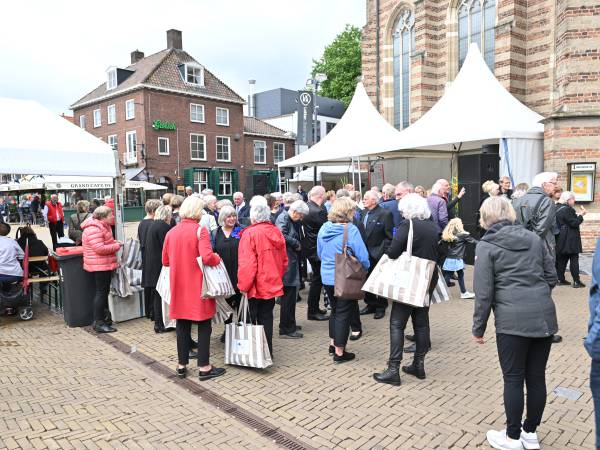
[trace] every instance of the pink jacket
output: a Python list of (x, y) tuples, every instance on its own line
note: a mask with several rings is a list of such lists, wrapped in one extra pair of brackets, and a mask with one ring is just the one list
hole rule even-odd
[(93, 217), (84, 221), (81, 226), (83, 233), (82, 237), (83, 253), (83, 264), (84, 270), (90, 272), (115, 270), (119, 266), (116, 254), (120, 248), (120, 244), (113, 238), (110, 225)]

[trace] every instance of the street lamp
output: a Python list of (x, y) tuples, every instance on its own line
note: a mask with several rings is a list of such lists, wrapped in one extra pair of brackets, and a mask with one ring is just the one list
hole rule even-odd
[[(320, 84), (327, 80), (327, 75), (323, 73), (316, 73), (311, 79), (307, 80), (307, 86), (311, 86), (313, 89), (313, 138), (312, 143), (313, 145), (317, 143), (318, 129), (318, 113), (317, 94)], [(314, 168), (313, 179), (315, 186), (317, 183), (317, 167), (315, 164)]]

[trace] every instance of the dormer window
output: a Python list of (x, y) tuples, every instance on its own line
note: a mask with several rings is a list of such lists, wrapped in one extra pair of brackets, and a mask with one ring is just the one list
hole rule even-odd
[(109, 90), (113, 89), (117, 87), (117, 69), (116, 67), (112, 67), (107, 70), (107, 90)]
[(183, 78), (186, 83), (198, 86), (204, 86), (204, 68), (198, 64), (192, 63), (188, 63), (180, 66), (180, 70)]

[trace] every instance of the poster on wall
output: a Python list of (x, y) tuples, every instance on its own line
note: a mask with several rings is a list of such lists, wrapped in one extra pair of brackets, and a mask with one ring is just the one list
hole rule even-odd
[(576, 163), (570, 164), (569, 189), (574, 194), (576, 202), (592, 202), (594, 197), (596, 164), (594, 163)]

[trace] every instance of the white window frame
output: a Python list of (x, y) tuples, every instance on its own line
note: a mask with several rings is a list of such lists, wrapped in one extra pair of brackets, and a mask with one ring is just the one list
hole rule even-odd
[(118, 83), (117, 78), (117, 69), (113, 67), (112, 67), (107, 70), (107, 77), (106, 88), (107, 90), (111, 90), (116, 88)]
[[(163, 156), (169, 156), (170, 154), (170, 147), (169, 138), (165, 137), (158, 137), (158, 155)], [(166, 141), (166, 152), (161, 152), (161, 141)]]
[[(112, 124), (116, 123), (116, 105), (114, 104), (112, 104), (107, 106), (107, 124)], [(111, 116), (111, 112), (112, 110), (112, 114)], [(111, 117), (112, 115), (112, 119), (111, 121)]]
[[(109, 135), (107, 138), (107, 143), (113, 147), (113, 150), (117, 150), (118, 149), (118, 137), (115, 133), (114, 135)], [(111, 141), (115, 141), (113, 142), (111, 144)], [(117, 148), (115, 148), (116, 146)]]
[[(207, 159), (207, 145), (206, 135), (204, 134), (194, 133), (190, 133), (190, 159), (193, 161), (206, 161)], [(197, 158), (193, 157), (192, 150), (192, 136), (201, 136), (203, 140), (203, 149), (204, 157), (202, 158)]]
[[(188, 84), (196, 86), (204, 86), (204, 69), (202, 66), (195, 64), (185, 64), (184, 69), (184, 81)], [(195, 78), (199, 76), (200, 79), (199, 82), (189, 81), (188, 78), (188, 70), (196, 71), (196, 70), (200, 71), (200, 75), (196, 75), (192, 72), (191, 76)]]
[[(262, 164), (266, 165), (266, 159), (267, 145), (266, 141), (258, 140), (254, 140), (253, 143), (253, 156), (254, 164)], [(256, 145), (257, 143), (261, 143), (263, 144), (264, 156), (264, 160), (262, 161), (257, 161), (256, 154)]]
[[(233, 196), (233, 172), (229, 170), (219, 170), (219, 181), (218, 196)], [(229, 181), (223, 181), (221, 176), (225, 174), (229, 176)], [(227, 193), (225, 189), (221, 189), (226, 187), (230, 187), (228, 188), (229, 193)]]
[[(130, 120), (135, 119), (135, 99), (130, 99), (125, 101), (125, 120)], [(130, 108), (130, 104), (131, 106), (131, 111)]]
[(86, 118), (85, 114), (83, 114), (79, 116), (79, 124), (80, 128), (84, 129), (85, 131), (86, 127)]
[[(276, 164), (281, 161), (285, 160), (285, 143), (281, 142), (273, 142), (273, 163)], [(282, 159), (278, 159), (274, 156), (276, 155), (275, 151), (282, 151), (281, 158)], [(276, 150), (276, 145), (281, 145), (281, 148)]]
[(101, 127), (102, 123), (101, 116), (101, 109), (97, 109), (93, 110), (93, 128), (96, 128)]
[[(197, 192), (202, 192), (202, 190), (207, 189), (209, 184), (208, 182), (209, 180), (209, 175), (208, 171), (204, 171), (198, 170), (193, 172), (193, 181), (192, 186), (195, 188), (197, 185)], [(199, 175), (204, 175), (206, 181), (198, 181), (197, 182), (196, 177), (197, 173)]]
[[(126, 164), (133, 164), (137, 163), (137, 134), (135, 130), (126, 132), (126, 147), (125, 160)], [(130, 136), (134, 135), (134, 144), (132, 150), (130, 143)]]
[[(190, 103), (190, 121), (196, 123), (205, 123), (205, 109), (203, 104)], [(196, 108), (196, 115), (198, 115), (198, 107), (201, 111), (201, 116), (202, 116), (201, 120), (194, 120), (193, 115), (193, 110), (195, 106)]]
[[(216, 107), (216, 114), (215, 119), (216, 125), (223, 126), (229, 126), (229, 110), (228, 108), (220, 107)], [(219, 110), (224, 111), (226, 111), (226, 123), (219, 123)]]
[[(216, 161), (221, 162), (231, 162), (231, 141), (230, 137), (226, 136), (216, 136), (215, 141), (216, 157)], [(227, 143), (227, 159), (219, 158), (219, 139), (226, 139)]]

